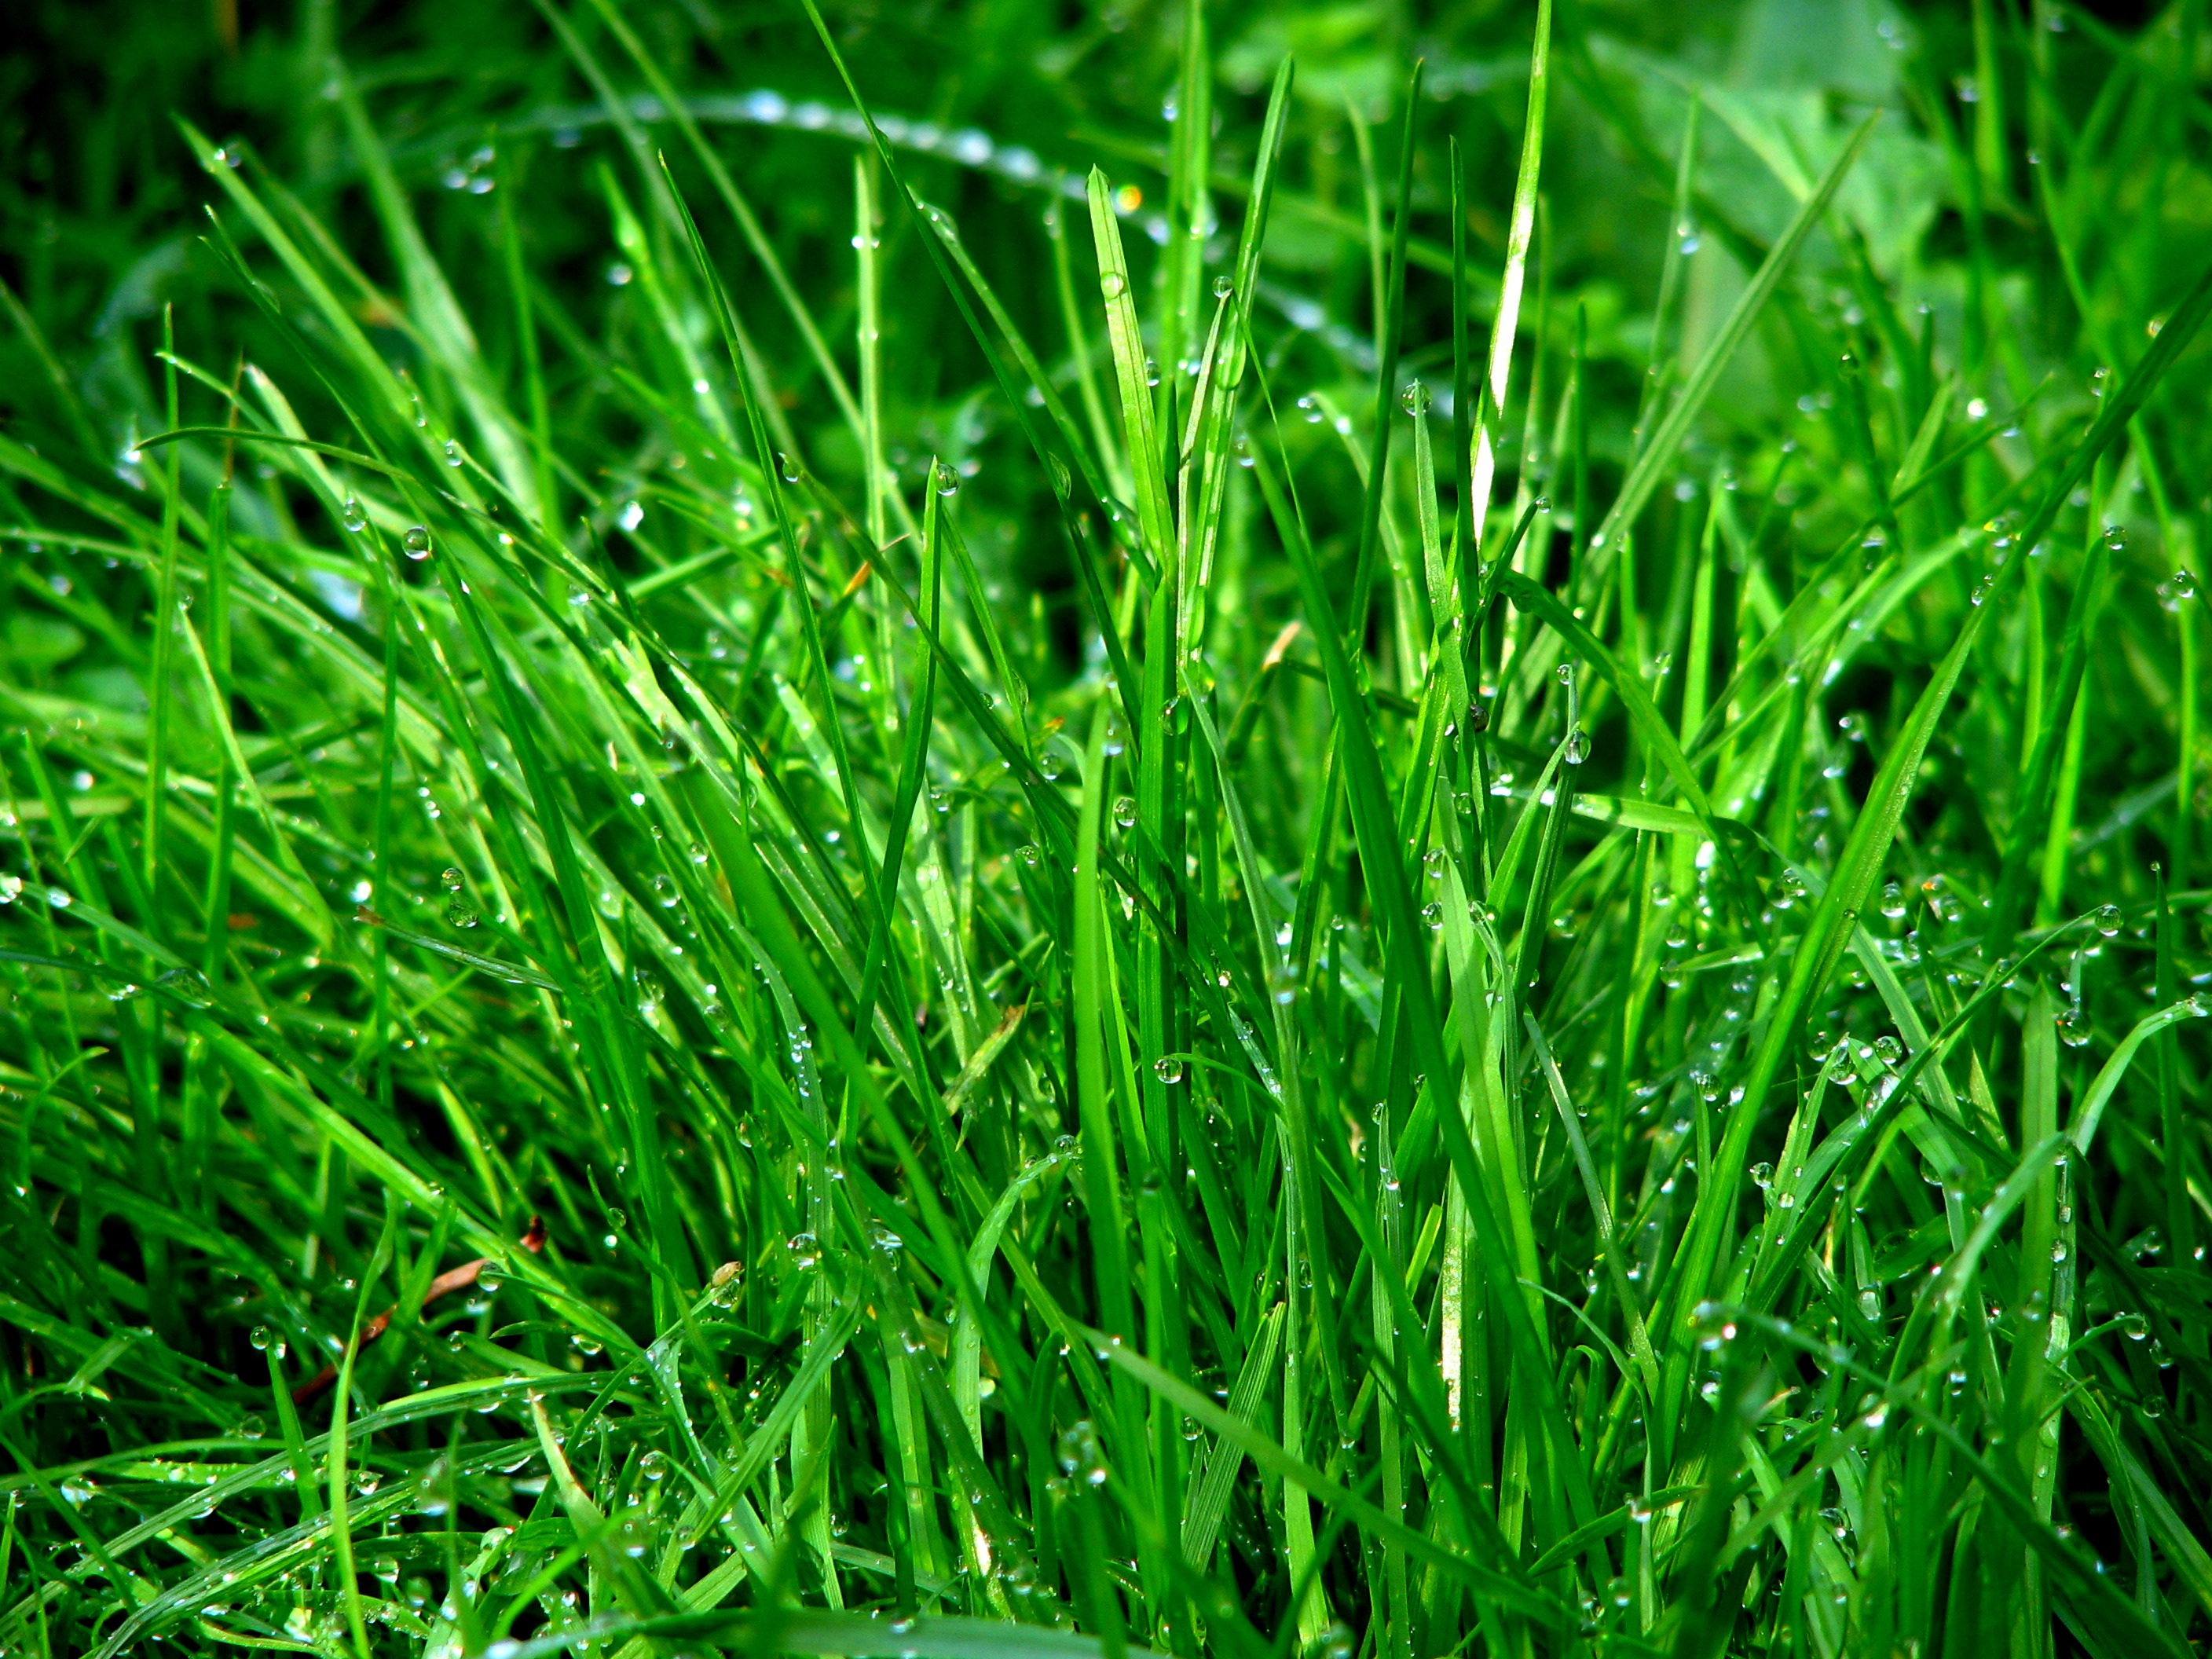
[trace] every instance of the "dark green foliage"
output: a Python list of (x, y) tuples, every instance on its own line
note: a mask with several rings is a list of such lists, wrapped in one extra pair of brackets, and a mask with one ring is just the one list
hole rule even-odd
[(2212, 242), (2197, 0), (2118, 27), (2042, 1), (1908, 16), (1833, 0), (1719, 8), (1048, 7), (393, 6), (370, 15), (313, 0), (301, 11), (34, 9), (9, 57), (0, 484), (0, 1655), (260, 1648), (348, 1656), (813, 1652), (967, 1659), (1192, 1656), (2185, 1654), (2212, 1631), (2203, 1070), (2212, 890), (2200, 881), (2199, 552)]

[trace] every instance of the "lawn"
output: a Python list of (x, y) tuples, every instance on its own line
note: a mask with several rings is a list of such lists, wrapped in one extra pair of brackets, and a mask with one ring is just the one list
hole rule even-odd
[(1446, 4), (621, 0), (166, 7), (27, 5), (0, 80), (0, 1657), (258, 1651), (473, 1659), (787, 1652), (899, 1659), (2186, 1655), (2212, 1651), (2212, 1212), (2203, 1133), (2212, 957), (2197, 590), (2212, 447), (2212, 46), (2201, 0)]

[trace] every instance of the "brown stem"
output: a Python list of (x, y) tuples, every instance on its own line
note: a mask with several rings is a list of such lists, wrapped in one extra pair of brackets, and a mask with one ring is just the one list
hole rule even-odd
[[(444, 1272), (431, 1281), (422, 1304), (425, 1310), (442, 1297), (477, 1284), (483, 1269), (492, 1264), (493, 1258), (480, 1257)], [(325, 1364), (313, 1377), (294, 1390), (295, 1405), (306, 1405), (331, 1386), (338, 1376), (336, 1362)], [(375, 1316), (362, 1328), (356, 1350), (374, 1342), (388, 1328), (397, 1305)], [(532, 1254), (542, 1253), (547, 1236), (541, 1217), (533, 1215), (520, 1244)]]

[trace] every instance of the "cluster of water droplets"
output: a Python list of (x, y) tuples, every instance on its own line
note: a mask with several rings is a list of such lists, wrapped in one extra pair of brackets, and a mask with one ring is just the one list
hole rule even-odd
[(471, 930), (479, 925), (480, 919), (477, 911), (469, 902), (465, 893), (465, 878), (459, 866), (447, 866), (441, 873), (441, 885), (448, 896), (445, 918), (449, 926)]

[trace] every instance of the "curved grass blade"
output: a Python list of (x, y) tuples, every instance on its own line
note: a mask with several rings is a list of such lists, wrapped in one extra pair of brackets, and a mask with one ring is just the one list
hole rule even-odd
[(1756, 270), (1629, 473), (1590, 542), (1577, 593), (1581, 599), (1601, 588), (1622, 537), (1640, 514), (1735, 356), (1808, 238), (1825, 216), (1835, 193), (1858, 158), (1881, 116), (1880, 111), (1861, 124)]

